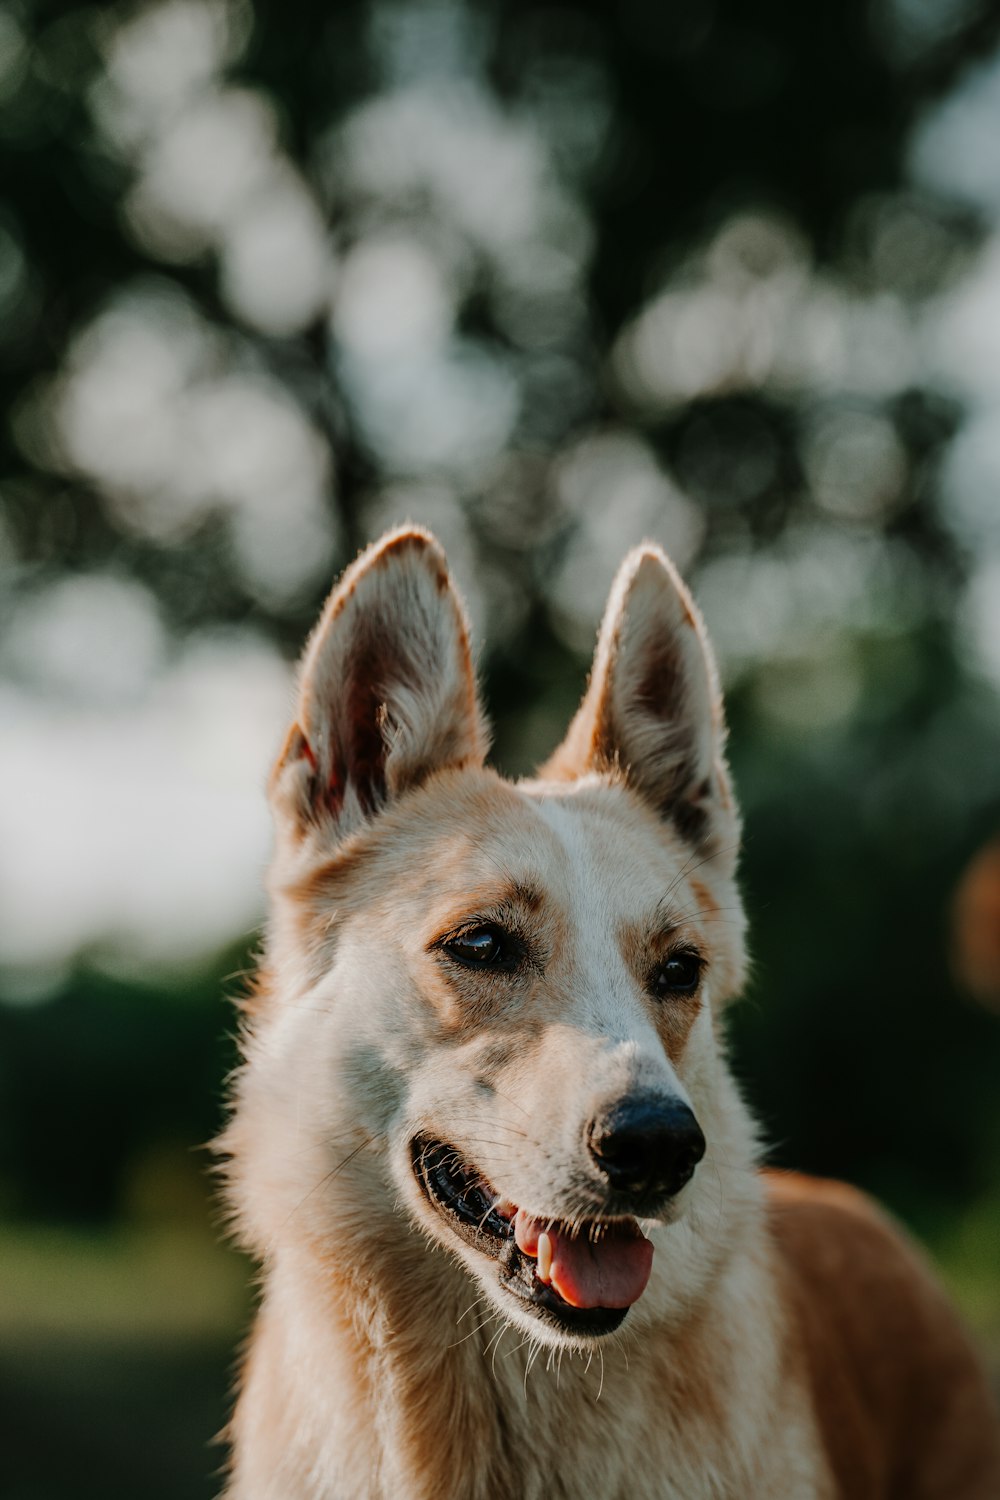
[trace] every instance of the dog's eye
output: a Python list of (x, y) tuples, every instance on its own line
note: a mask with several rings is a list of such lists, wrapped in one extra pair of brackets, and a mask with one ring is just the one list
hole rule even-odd
[(673, 994), (690, 994), (696, 990), (700, 982), (703, 964), (700, 954), (688, 951), (680, 951), (671, 955), (655, 970), (650, 983), (650, 990), (656, 998), (666, 998)]
[(482, 968), (511, 968), (516, 961), (516, 955), (511, 938), (499, 928), (487, 924), (462, 932), (451, 938), (442, 945), (444, 951), (467, 967)]

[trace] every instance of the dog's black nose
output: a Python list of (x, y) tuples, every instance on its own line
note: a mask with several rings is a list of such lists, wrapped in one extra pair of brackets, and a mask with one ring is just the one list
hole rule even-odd
[(587, 1131), (587, 1143), (592, 1159), (602, 1175), (616, 1191), (642, 1196), (674, 1195), (689, 1181), (706, 1148), (705, 1138), (690, 1108), (680, 1100), (646, 1096), (639, 1096), (618, 1103), (592, 1120)]

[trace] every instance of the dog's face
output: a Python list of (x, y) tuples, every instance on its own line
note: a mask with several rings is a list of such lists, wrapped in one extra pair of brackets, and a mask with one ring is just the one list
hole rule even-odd
[(436, 544), (421, 532), (395, 533), (353, 566), (331, 599), (306, 652), (297, 717), (271, 781), (278, 833), (269, 957), (270, 994), (255, 1026), (231, 1137), (245, 1183), (235, 1194), (272, 1252), (278, 1225), (368, 1263), (398, 1254), (398, 1276), (417, 1285), (414, 1257), (458, 1259), (494, 1307), (548, 1343), (581, 1345), (619, 1326), (631, 1306), (655, 1300), (657, 1254), (697, 1265), (700, 1205), (717, 1214), (731, 1090), (717, 1042), (716, 1010), (743, 978), (743, 922), (734, 880), (738, 827), (722, 755), (723, 728), (714, 668), (698, 614), (668, 561), (649, 547), (626, 560), (609, 603), (588, 692), (564, 742), (537, 780), (512, 786), (482, 766), (485, 746), (462, 611)]

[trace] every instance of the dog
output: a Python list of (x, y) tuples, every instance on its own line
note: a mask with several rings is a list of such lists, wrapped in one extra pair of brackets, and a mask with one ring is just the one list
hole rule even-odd
[(609, 597), (589, 684), (564, 741), (535, 779), (511, 785), (483, 763), (487, 746), (463, 607), (435, 539), (407, 526), (365, 551), (331, 595), (303, 656), (295, 717), (269, 783), (276, 830), (264, 955), (244, 1013), (243, 1060), (222, 1145), (229, 1201), (241, 1239), (262, 1265), (262, 1293), (230, 1428), (229, 1500), (769, 1500), (999, 1500), (1000, 1444), (990, 1392), (970, 1343), (921, 1260), (875, 1206), (849, 1187), (759, 1170), (758, 1134), (726, 1063), (722, 1013), (745, 979), (745, 923), (735, 876), (741, 826), (725, 760), (725, 724), (713, 654), (697, 607), (665, 554), (648, 544), (627, 556)]

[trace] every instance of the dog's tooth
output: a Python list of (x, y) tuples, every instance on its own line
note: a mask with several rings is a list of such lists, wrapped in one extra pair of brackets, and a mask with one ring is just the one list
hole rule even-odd
[(552, 1245), (548, 1233), (543, 1232), (538, 1236), (536, 1270), (539, 1279), (545, 1283), (550, 1282), (552, 1262)]
[(517, 1207), (509, 1198), (498, 1197), (493, 1206), (495, 1212), (506, 1218), (511, 1219), (514, 1217), (517, 1211)]

